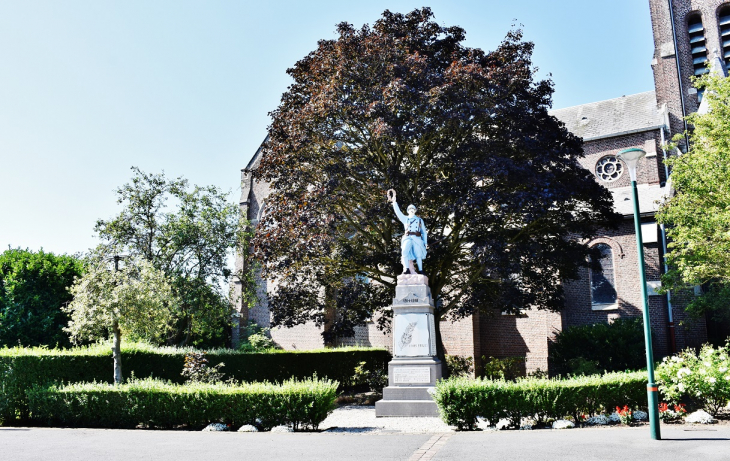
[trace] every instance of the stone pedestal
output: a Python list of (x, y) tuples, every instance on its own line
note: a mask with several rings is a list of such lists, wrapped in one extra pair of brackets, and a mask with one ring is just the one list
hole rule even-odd
[(428, 278), (422, 275), (399, 275), (396, 290), (396, 295), (392, 303), (393, 317), (393, 358), (388, 367), (388, 385), (383, 391), (383, 400), (376, 402), (376, 416), (438, 416), (438, 409), (429, 391), (434, 389), (436, 383), (442, 376), (441, 363), (436, 356), (436, 345), (433, 301), (428, 284)]

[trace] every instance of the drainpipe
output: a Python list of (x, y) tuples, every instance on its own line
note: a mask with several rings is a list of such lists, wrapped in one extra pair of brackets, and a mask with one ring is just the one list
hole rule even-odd
[(687, 132), (689, 128), (685, 119), (686, 115), (683, 86), (681, 73), (679, 53), (676, 34), (674, 13), (672, 0), (668, 0), (674, 48), (675, 50), (675, 60), (677, 69), (680, 94), (680, 98), (682, 113), (682, 118), (684, 125), (684, 135), (686, 143), (686, 148), (689, 149), (689, 142)]
[[(670, 349), (670, 353), (673, 354), (677, 352), (676, 341), (675, 326), (673, 320), (673, 310), (671, 298), (671, 291), (666, 291), (667, 307), (667, 325)], [(666, 257), (667, 251), (667, 244), (666, 233), (664, 224), (660, 224), (662, 243), (664, 266), (664, 273), (666, 274), (669, 270)], [(669, 184), (669, 169), (666, 162), (667, 158), (666, 150), (662, 149), (664, 161), (666, 184)], [(665, 144), (664, 127), (660, 128), (661, 144), (663, 147)]]

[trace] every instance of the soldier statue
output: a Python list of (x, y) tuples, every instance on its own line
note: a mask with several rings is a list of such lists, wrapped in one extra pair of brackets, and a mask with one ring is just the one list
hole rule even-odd
[[(415, 272), (419, 274), (423, 274), (422, 261), (427, 256), (427, 231), (423, 221), (420, 217), (416, 216), (416, 207), (412, 204), (407, 207), (407, 216), (402, 213), (396, 200), (396, 194), (395, 190), (391, 189), (387, 191), (388, 201), (392, 202), (394, 211), (399, 220), (404, 224), (404, 234), (401, 241), (403, 272), (405, 274), (411, 274)], [(416, 261), (418, 269), (416, 270), (413, 265), (413, 261)]]

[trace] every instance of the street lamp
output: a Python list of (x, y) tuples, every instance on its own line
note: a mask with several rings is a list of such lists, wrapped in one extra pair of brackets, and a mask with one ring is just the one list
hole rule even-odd
[(646, 285), (646, 278), (644, 264), (644, 257), (637, 187), (636, 172), (638, 161), (647, 154), (643, 149), (631, 148), (619, 152), (618, 157), (625, 162), (629, 170), (631, 182), (633, 202), (635, 227), (638, 255), (638, 260), (641, 283), (641, 292), (643, 307), (643, 317), (646, 353), (648, 378), (647, 392), (648, 396), (648, 412), (652, 439), (661, 441), (658, 406), (658, 392), (657, 385), (654, 379), (654, 363), (652, 345), (649, 310)]

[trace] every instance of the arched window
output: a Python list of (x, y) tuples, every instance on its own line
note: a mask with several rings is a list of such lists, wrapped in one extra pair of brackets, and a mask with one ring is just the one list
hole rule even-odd
[(695, 13), (689, 17), (688, 26), (689, 41), (693, 63), (694, 75), (696, 76), (701, 75), (707, 72), (706, 64), (707, 60), (707, 50), (704, 29), (701, 17), (699, 13)]
[(595, 247), (601, 255), (597, 265), (592, 264), (590, 280), (591, 290), (591, 300), (593, 305), (608, 305), (616, 303), (617, 296), (615, 286), (613, 254), (610, 246), (606, 244), (600, 243)]
[(722, 58), (727, 66), (730, 67), (730, 4), (725, 4), (718, 9), (718, 22), (720, 39), (722, 51)]

